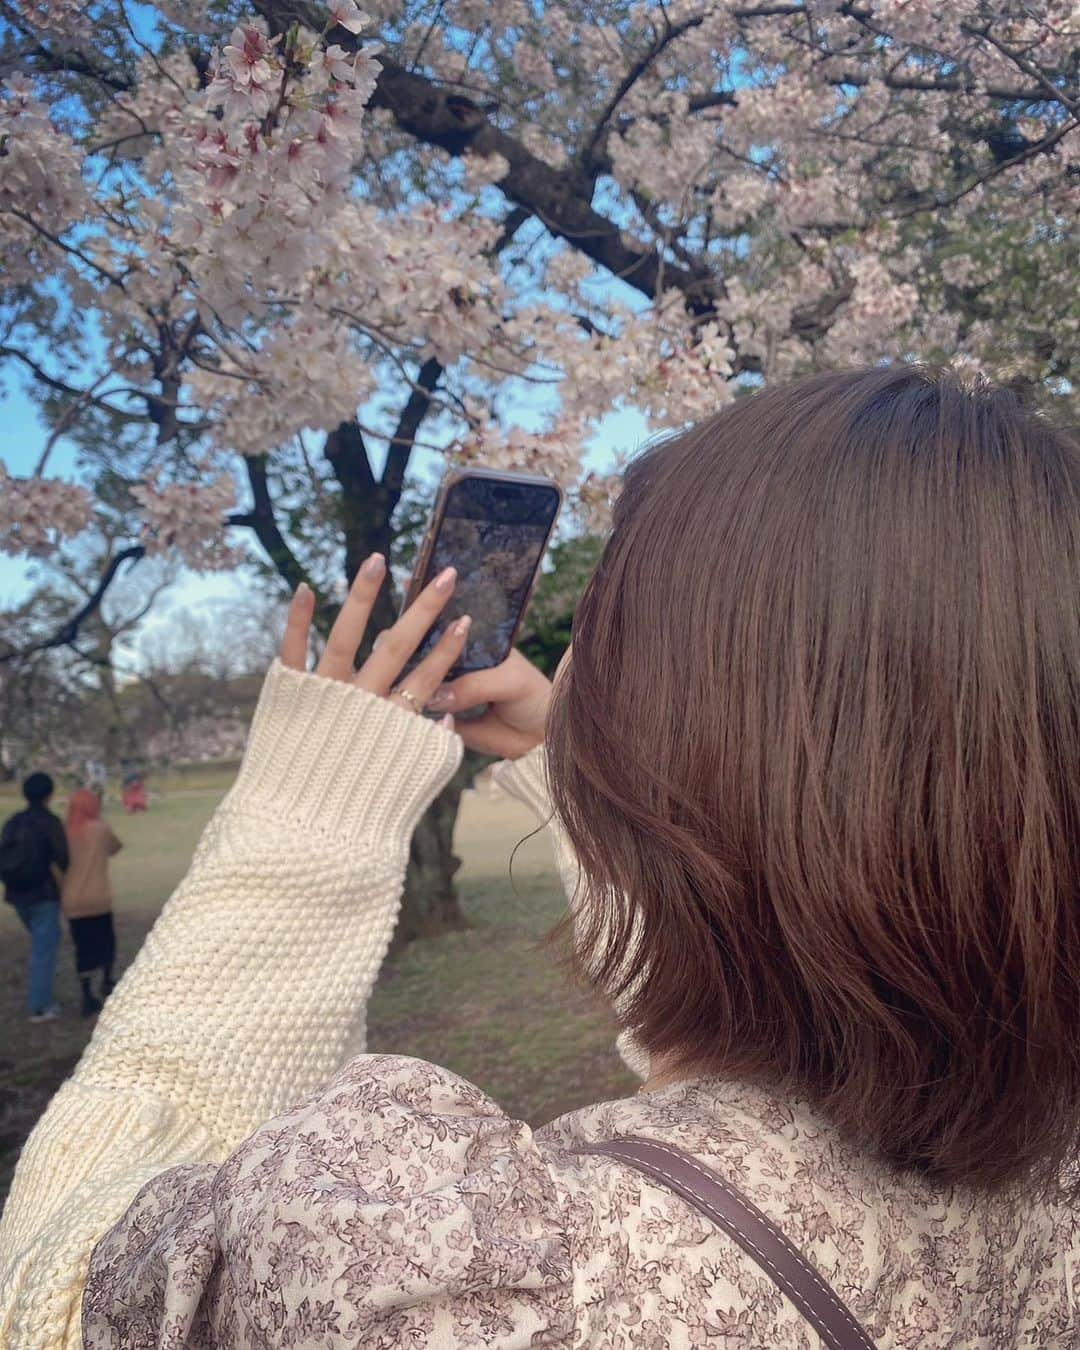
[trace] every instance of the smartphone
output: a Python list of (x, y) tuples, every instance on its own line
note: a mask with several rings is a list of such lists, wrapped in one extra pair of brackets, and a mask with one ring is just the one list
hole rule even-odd
[(448, 678), (501, 664), (511, 652), (562, 503), (562, 492), (556, 482), (537, 476), (473, 468), (451, 472), (443, 481), (405, 602), (408, 607), (422, 588), (449, 565), (457, 568), (458, 578), (454, 595), (410, 662), (412, 667), (425, 657), (448, 624), (468, 613), (472, 618), (468, 641), (459, 663), (449, 672)]

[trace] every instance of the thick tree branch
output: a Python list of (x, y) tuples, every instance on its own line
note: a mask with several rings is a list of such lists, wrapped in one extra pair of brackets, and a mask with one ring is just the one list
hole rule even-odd
[(80, 608), (48, 637), (25, 647), (0, 653), (0, 665), (46, 650), (62, 646), (74, 646), (83, 624), (98, 611), (109, 588), (126, 562), (134, 565), (145, 556), (146, 551), (144, 545), (132, 545), (120, 551), (111, 559), (98, 582)]
[(32, 61), (34, 71), (46, 74), (72, 73), (94, 80), (113, 93), (129, 91), (133, 86), (133, 79), (125, 73), (106, 70), (94, 64), (85, 52), (68, 49), (59, 51), (48, 48), (37, 34), (23, 23), (19, 11), (6, 3), (0, 5), (0, 17), (14, 29), (25, 35), (26, 42), (7, 54), (0, 71), (0, 76), (8, 74), (11, 70), (20, 69), (26, 60)]
[(362, 499), (370, 495), (377, 486), (363, 437), (357, 422), (353, 420), (341, 423), (327, 435), (324, 453), (347, 499)]
[(407, 401), (401, 413), (390, 444), (381, 482), (382, 507), (388, 519), (400, 501), (406, 470), (418, 430), (431, 405), (431, 397), (445, 368), (434, 356), (422, 365)]
[(887, 88), (898, 91), (923, 92), (956, 92), (971, 95), (978, 93), (995, 100), (1011, 102), (1036, 103), (1063, 101), (1060, 91), (1049, 92), (1045, 86), (980, 85), (974, 77), (962, 74), (925, 76), (905, 76), (889, 73), (873, 77), (864, 72), (848, 71), (829, 77), (829, 83), (835, 86), (865, 87), (877, 80)]
[[(591, 186), (580, 170), (556, 170), (526, 149), (517, 139), (496, 127), (488, 118), (493, 106), (481, 106), (455, 91), (441, 87), (427, 77), (408, 71), (383, 52), (379, 58), (381, 70), (370, 106), (389, 110), (400, 128), (419, 141), (437, 147), (454, 157), (470, 152), (484, 157), (500, 154), (511, 166), (498, 185), (507, 198), (537, 217), (553, 235), (564, 239), (611, 273), (650, 298), (655, 298), (662, 264), (656, 251), (624, 242), (621, 227), (591, 207)], [(705, 265), (693, 270), (669, 264), (663, 267), (664, 285), (683, 290), (694, 313), (709, 314), (721, 290), (716, 279)], [(255, 0), (254, 6), (278, 32), (296, 20), (317, 31), (322, 27), (318, 6), (303, 0)], [(332, 38), (347, 50), (357, 50), (361, 39), (337, 27)]]
[[(629, 285), (653, 299), (658, 287), (661, 260), (653, 250), (625, 242), (620, 226), (592, 208), (590, 180), (575, 170), (557, 170), (526, 150), (518, 140), (491, 124), (485, 109), (385, 59), (371, 106), (388, 108), (403, 131), (456, 157), (468, 150), (481, 156), (502, 155), (510, 167), (498, 185), (508, 199), (536, 216), (552, 234), (563, 239)], [(696, 307), (710, 308), (717, 294), (716, 282), (707, 269), (670, 268), (665, 269), (665, 282), (686, 291)]]
[(354, 419), (340, 424), (326, 436), (324, 453), (342, 490), (346, 577), (350, 584), (364, 558), (373, 550), (388, 554), (390, 542), (389, 514), (381, 510), (379, 486), (372, 470), (362, 430)]
[[(389, 109), (399, 128), (420, 141), (459, 157), (467, 151), (483, 156), (501, 154), (511, 167), (498, 184), (507, 199), (536, 217), (552, 233), (649, 298), (656, 299), (661, 288), (680, 290), (690, 313), (703, 320), (711, 318), (723, 294), (723, 282), (704, 261), (688, 266), (664, 257), (656, 250), (624, 242), (622, 228), (593, 208), (591, 179), (579, 170), (557, 170), (526, 150), (518, 140), (499, 129), (488, 119), (493, 107), (481, 106), (423, 76), (406, 70), (385, 54), (380, 54), (381, 70), (370, 106)], [(318, 6), (303, 0), (255, 0), (255, 7), (277, 32), (296, 20), (317, 29)], [(802, 6), (747, 8), (744, 17), (763, 17), (768, 13), (797, 13)], [(735, 356), (734, 373), (757, 372), (762, 368), (759, 358)], [(339, 27), (332, 35), (347, 50), (357, 50), (361, 40)], [(816, 326), (800, 313), (793, 321), (807, 333)]]
[(293, 591), (303, 582), (311, 586), (317, 597), (316, 618), (324, 621), (332, 608), (321, 595), (290, 548), (277, 523), (269, 488), (266, 456), (247, 456), (244, 461), (252, 493), (253, 509), (247, 513), (240, 513), (229, 517), (227, 523), (236, 526), (244, 526), (252, 530), (279, 575)]
[[(409, 459), (421, 424), (433, 405), (432, 397), (445, 367), (432, 356), (421, 367), (391, 439), (381, 482), (381, 505), (388, 522), (400, 500)], [(503, 221), (499, 236), (486, 252), (488, 258), (498, 257), (509, 244), (520, 227), (530, 218), (531, 212), (520, 204), (509, 211)]]
[(101, 381), (97, 381), (87, 389), (79, 389), (50, 374), (36, 361), (26, 353), (19, 349), (6, 344), (0, 346), (0, 357), (8, 357), (19, 361), (25, 365), (39, 382), (59, 393), (67, 395), (77, 400), (80, 405), (91, 404), (116, 417), (128, 422), (141, 424), (146, 420), (143, 416), (116, 407), (105, 401), (104, 397), (94, 395), (92, 391)]
[(24, 224), (63, 252), (76, 258), (99, 276), (108, 281), (110, 285), (122, 290), (125, 284), (124, 279), (98, 263), (76, 246), (67, 242), (22, 210), (17, 208), (9, 207), (5, 212)]
[(272, 566), (292, 592), (303, 582), (311, 588), (316, 598), (314, 621), (316, 628), (324, 634), (328, 632), (338, 608), (315, 584), (293, 552), (278, 525), (269, 488), (267, 456), (246, 456), (244, 461), (252, 493), (253, 506), (251, 511), (231, 514), (226, 521), (227, 526), (250, 529), (258, 540)]

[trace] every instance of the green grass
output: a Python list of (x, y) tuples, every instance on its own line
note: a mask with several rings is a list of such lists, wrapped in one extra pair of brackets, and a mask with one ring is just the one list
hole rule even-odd
[[(483, 1087), (511, 1113), (535, 1125), (588, 1102), (620, 1096), (632, 1089), (633, 1081), (615, 1055), (610, 1016), (571, 985), (542, 940), (562, 912), (564, 901), (544, 838), (529, 839), (516, 854), (511, 882), (508, 860), (515, 844), (532, 829), (531, 815), (515, 803), (479, 792), (465, 796), (455, 846), (464, 863), (459, 878), (467, 929), (411, 943), (385, 966), (369, 1009), (369, 1049), (410, 1054), (441, 1063)], [(111, 819), (126, 845), (114, 864), (120, 970), (130, 963), (165, 899), (182, 876), (202, 828), (227, 787), (230, 775), (219, 770), (198, 770), (154, 783), (151, 811), (128, 818), (110, 804)], [(76, 1063), (92, 1027), (71, 1013), (58, 1023), (30, 1026), (24, 1012), (24, 971), (28, 941), (12, 909), (0, 903), (0, 1201), (5, 1193), (19, 1148), (50, 1096)], [(69, 941), (65, 936), (59, 968), (58, 995), (69, 1011), (79, 1006)]]

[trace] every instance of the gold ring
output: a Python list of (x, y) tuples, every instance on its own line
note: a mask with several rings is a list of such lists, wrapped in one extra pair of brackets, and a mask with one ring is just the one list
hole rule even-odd
[(392, 691), (393, 695), (405, 700), (416, 714), (422, 714), (424, 706), (414, 693), (403, 687), (398, 687)]

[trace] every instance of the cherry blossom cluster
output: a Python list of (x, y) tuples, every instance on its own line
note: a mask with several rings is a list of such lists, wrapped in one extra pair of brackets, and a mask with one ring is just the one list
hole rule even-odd
[[(611, 484), (582, 474), (582, 450), (608, 411), (633, 404), (660, 427), (704, 416), (734, 397), (741, 383), (888, 357), (952, 358), (1028, 380), (1065, 401), (1077, 397), (1080, 311), (1069, 242), (1080, 207), (1080, 100), (1075, 67), (1080, 18), (1071, 0), (1019, 6), (1000, 0), (877, 0), (736, 6), (712, 0), (583, 7), (572, 0), (444, 0), (433, 15), (393, 0), (306, 6), (312, 29), (284, 21), (274, 0), (201, 7), (155, 0), (155, 37), (124, 43), (121, 0), (17, 0), (23, 31), (56, 60), (0, 84), (0, 300), (17, 310), (32, 287), (43, 315), (60, 294), (71, 312), (92, 314), (95, 367), (80, 404), (126, 414), (146, 408), (146, 455), (160, 470), (134, 489), (152, 550), (174, 550), (198, 566), (218, 565), (234, 492), (229, 456), (273, 454), (308, 430), (330, 430), (391, 392), (406, 400), (424, 361), (440, 366), (433, 416), (452, 457), (554, 474), (598, 520)], [(379, 43), (398, 71), (427, 84), (426, 104), (412, 120), (372, 94), (380, 74)], [(42, 536), (11, 522), (67, 486), (46, 479), (0, 513), (0, 549), (25, 550)], [(208, 455), (205, 482), (176, 482), (169, 470), (175, 440)], [(46, 324), (16, 320), (11, 343), (37, 363)], [(98, 32), (112, 35), (81, 54), (101, 80), (71, 72), (62, 53)], [(441, 106), (441, 134), (418, 139), (414, 124)], [(469, 145), (465, 128), (492, 127), (502, 138)], [(73, 522), (75, 497), (47, 515)], [(520, 208), (534, 183), (548, 196)]]
[(141, 508), (144, 524), (142, 540), (149, 554), (179, 554), (194, 568), (209, 570), (236, 565), (239, 555), (226, 544), (222, 531), (223, 521), (236, 502), (235, 484), (229, 475), (221, 473), (207, 480), (205, 476), (198, 482), (163, 482), (156, 476), (132, 487), (132, 493)]
[(0, 460), (0, 540), (5, 541), (6, 551), (44, 557), (49, 555), (63, 540), (75, 537), (85, 529), (91, 520), (93, 507), (90, 495), (82, 486), (60, 480), (37, 477), (11, 477)]
[(6, 284), (33, 279), (43, 268), (52, 265), (55, 246), (52, 241), (85, 216), (91, 204), (82, 178), (83, 158), (72, 136), (54, 121), (44, 101), (36, 95), (32, 82), (16, 72), (0, 85), (0, 145), (4, 149), (0, 179), (0, 209), (5, 223), (0, 231), (0, 262)]
[(76, 46), (88, 43), (93, 36), (94, 20), (90, 5), (71, 0), (13, 0), (14, 10), (31, 30), (52, 35), (61, 40), (66, 46)]
[[(222, 49), (204, 90), (188, 55), (142, 56), (137, 84), (110, 102), (97, 130), (106, 142), (142, 140), (138, 179), (113, 175), (107, 200), (91, 198), (83, 183), (84, 156), (20, 75), (6, 82), (0, 111), (10, 169), (0, 184), (0, 242), (9, 275), (31, 276), (51, 262), (83, 299), (101, 300), (101, 329), (109, 340), (113, 367), (135, 386), (152, 384), (159, 371), (144, 355), (163, 315), (188, 313), (207, 332), (206, 365), (196, 365), (172, 395), (184, 407), (201, 400), (214, 419), (211, 436), (242, 452), (261, 453), (307, 425), (321, 425), (332, 412), (339, 421), (355, 414), (357, 397), (372, 383), (366, 364), (342, 350), (351, 339), (345, 323), (327, 327), (309, 305), (317, 260), (334, 241), (334, 214), (348, 202), (352, 166), (362, 146), (362, 112), (377, 71), (369, 49), (353, 53), (296, 29), (286, 43), (268, 38), (263, 24), (255, 20), (238, 26)], [(223, 566), (234, 559), (222, 540), (223, 511), (233, 500), (231, 480), (221, 476), (208, 483), (151, 481), (131, 491), (143, 510), (147, 548), (176, 551), (193, 567)], [(22, 553), (38, 546), (37, 515), (51, 499), (64, 517), (66, 485), (43, 479), (34, 486), (32, 522), (22, 529), (0, 528), (0, 548)], [(52, 259), (42, 242), (73, 227), (83, 234), (74, 255), (61, 248)], [(364, 21), (355, 4), (336, 5), (334, 18), (355, 33)]]

